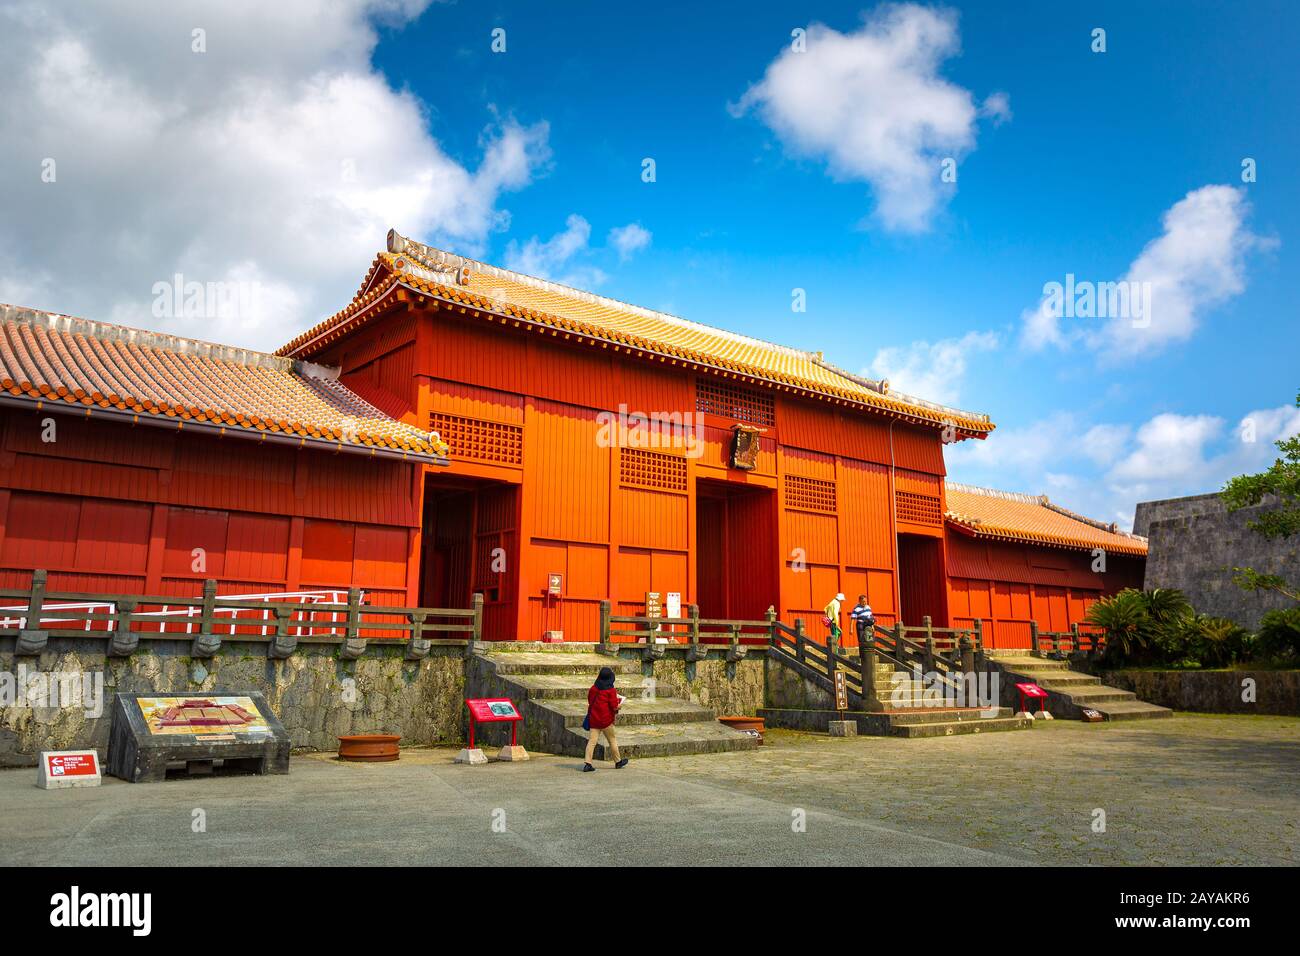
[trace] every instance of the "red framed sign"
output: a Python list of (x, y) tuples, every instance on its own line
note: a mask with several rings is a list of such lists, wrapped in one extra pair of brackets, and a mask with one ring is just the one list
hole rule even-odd
[(466, 699), (465, 703), (469, 711), (469, 750), (475, 749), (475, 727), (477, 723), (511, 722), (511, 747), (515, 746), (517, 739), (517, 727), (522, 717), (514, 703), (509, 698), (487, 698), (485, 699)]
[(96, 754), (92, 752), (74, 752), (72, 753), (55, 753), (47, 754), (48, 771), (51, 777), (63, 776), (67, 777), (84, 776), (94, 776), (100, 772), (98, 766)]
[(37, 776), (37, 786), (43, 789), (58, 789), (74, 787), (98, 786), (102, 778), (97, 752), (93, 750), (82, 750), (78, 751), (46, 751), (41, 753)]
[(1028, 699), (1036, 699), (1040, 700), (1039, 711), (1045, 711), (1045, 699), (1049, 696), (1047, 691), (1036, 684), (1029, 682), (1022, 682), (1015, 685), (1020, 695), (1020, 711), (1028, 714), (1027, 703)]

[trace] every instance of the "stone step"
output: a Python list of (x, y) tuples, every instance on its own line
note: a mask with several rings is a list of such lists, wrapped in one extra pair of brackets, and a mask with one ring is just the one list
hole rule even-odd
[[(692, 702), (676, 698), (661, 698), (647, 701), (631, 697), (620, 709), (617, 719), (617, 727), (691, 722), (700, 723), (712, 721), (714, 716), (712, 711)], [(566, 727), (580, 727), (587, 712), (586, 700), (573, 699), (546, 700), (539, 705), (562, 715)]]
[[(579, 699), (585, 702), (593, 680), (581, 675), (538, 673), (519, 674), (502, 675), (525, 692), (533, 700), (568, 699)], [(630, 699), (652, 699), (659, 696), (660, 687), (654, 680), (637, 675), (622, 677), (616, 680), (615, 689)]]
[(1062, 689), (1058, 692), (1080, 706), (1086, 706), (1099, 709), (1096, 704), (1107, 702), (1136, 701), (1136, 695), (1131, 692), (1101, 685), (1089, 687)]
[(1044, 672), (1038, 675), (1022, 675), (1030, 678), (1031, 681), (1045, 688), (1058, 689), (1069, 691), (1075, 687), (1101, 686), (1101, 679), (1084, 674)]
[[(615, 731), (621, 756), (636, 758), (706, 753), (715, 753), (754, 749), (761, 745), (756, 737), (732, 729), (716, 721), (708, 722), (690, 722), (622, 727), (618, 726)], [(564, 741), (564, 753), (578, 757), (584, 755), (588, 734), (579, 728), (569, 730)], [(596, 749), (596, 760), (605, 760), (603, 739)]]
[(504, 675), (529, 674), (590, 674), (593, 680), (601, 668), (609, 667), (617, 674), (640, 674), (640, 662), (591, 653), (578, 652), (566, 653), (524, 652), (490, 654), (497, 673)]
[(899, 726), (930, 723), (939, 723), (978, 720), (989, 720), (1009, 718), (1013, 716), (1012, 708), (998, 707), (991, 716), (984, 716), (985, 712), (977, 709), (948, 710), (936, 708), (926, 708), (915, 710), (890, 712), (891, 726)]
[(1103, 714), (1109, 721), (1161, 718), (1172, 717), (1175, 712), (1171, 709), (1135, 699), (1130, 701), (1105, 702), (1098, 704), (1084, 704)]
[(912, 723), (891, 725), (890, 736), (906, 738), (924, 738), (1021, 730), (1032, 727), (1033, 719), (1011, 717), (1000, 718)]
[(1069, 662), (1034, 657), (1012, 658), (994, 657), (991, 662), (1001, 666), (1005, 669), (1020, 672), (1024, 669), (1035, 670), (1069, 670)]

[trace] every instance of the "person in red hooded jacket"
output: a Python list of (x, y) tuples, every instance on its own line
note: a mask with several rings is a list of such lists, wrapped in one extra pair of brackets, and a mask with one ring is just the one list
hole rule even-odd
[(620, 758), (614, 730), (614, 724), (620, 706), (625, 699), (614, 689), (615, 675), (610, 667), (602, 667), (595, 682), (588, 692), (588, 713), (583, 726), (589, 730), (589, 738), (586, 748), (584, 772), (595, 771), (592, 762), (599, 737), (603, 735), (605, 739), (607, 756), (614, 761), (615, 768), (620, 769), (627, 765), (629, 758)]

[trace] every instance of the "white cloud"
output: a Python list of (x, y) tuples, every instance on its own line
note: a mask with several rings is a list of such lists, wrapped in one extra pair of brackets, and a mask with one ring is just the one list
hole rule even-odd
[(543, 278), (552, 278), (555, 271), (564, 266), (579, 252), (588, 248), (591, 231), (590, 225), (584, 217), (572, 213), (566, 220), (566, 228), (545, 242), (534, 235), (521, 246), (513, 239), (508, 246), (505, 259), (508, 268)]
[[(1033, 492), (1033, 484), (1052, 466), (1060, 467), (1072, 444), (1071, 436), (1079, 434), (1078, 422), (1069, 413), (1056, 413), (1019, 428), (997, 428), (987, 439), (966, 441), (947, 447), (945, 456), (955, 480), (965, 480), (976, 484), (990, 482), (1007, 490)], [(959, 473), (966, 474), (965, 478), (955, 477)], [(1015, 487), (1007, 487), (1008, 481)]]
[(981, 106), (979, 113), (981, 118), (988, 118), (992, 120), (994, 126), (999, 126), (1011, 120), (1012, 116), (1009, 95), (1004, 92), (996, 92), (986, 97)]
[(1220, 436), (1224, 423), (1221, 418), (1207, 415), (1187, 416), (1163, 412), (1145, 423), (1136, 431), (1136, 446), (1110, 470), (1109, 477), (1115, 481), (1137, 484), (1144, 484), (1194, 476), (1205, 468), (1205, 445)]
[[(0, 60), (8, 64), (0, 84), (0, 180), (6, 184), (5, 216), (0, 221), (0, 300), (264, 348), (276, 348), (300, 329), (347, 304), (389, 227), (472, 253), (509, 220), (499, 204), (504, 194), (526, 186), (548, 161), (547, 126), (501, 119), (485, 129), (474, 164), (466, 165), (448, 155), (430, 135), (425, 107), (408, 92), (395, 90), (371, 64), (378, 22), (397, 27), (420, 15), (428, 0), (286, 0), (274, 4), (237, 0), (216, 4), (174, 0), (168, 3), (78, 7), (22, 1), (0, 9)], [(250, 306), (226, 317), (157, 319), (151, 313), (154, 285), (181, 273), (187, 282), (242, 282), (256, 287)], [(206, 30), (206, 53), (192, 52), (192, 29)], [(43, 159), (56, 161), (56, 182), (41, 181)]]
[(1089, 459), (1099, 466), (1107, 466), (1114, 462), (1123, 454), (1133, 430), (1128, 425), (1100, 424), (1091, 427), (1084, 433), (1081, 444), (1081, 451)]
[(636, 222), (609, 230), (606, 249), (590, 246), (591, 225), (583, 216), (575, 213), (567, 216), (565, 228), (545, 241), (536, 235), (521, 243), (512, 239), (505, 252), (504, 261), (507, 268), (581, 289), (592, 290), (605, 283), (609, 277), (604, 271), (589, 262), (590, 258), (616, 252), (620, 262), (625, 262), (636, 252), (647, 247), (653, 235)]
[(652, 239), (652, 233), (637, 223), (631, 223), (611, 229), (607, 239), (608, 244), (617, 250), (621, 261), (626, 261), (635, 253), (649, 246)]
[[(1095, 308), (1087, 311), (1076, 303), (1074, 316), (1065, 311), (1079, 296), (1065, 296), (1065, 303), (1045, 290), (1043, 300), (1022, 315), (1022, 341), (1028, 348), (1087, 346), (1109, 361), (1122, 361), (1157, 352), (1169, 345), (1190, 339), (1207, 311), (1244, 291), (1247, 253), (1272, 244), (1251, 233), (1245, 224), (1250, 210), (1241, 189), (1212, 184), (1190, 192), (1162, 216), (1163, 233), (1146, 246), (1119, 281), (1142, 296), (1131, 299), (1142, 304), (1125, 309), (1099, 308), (1105, 296), (1098, 291)], [(1100, 281), (1081, 276), (1073, 281), (1081, 293), (1099, 289)], [(1065, 284), (1065, 277), (1052, 281)]]
[[(762, 80), (751, 86), (731, 111), (737, 116), (753, 108), (790, 148), (801, 154), (826, 159), (830, 173), (839, 180), (869, 182), (875, 195), (877, 217), (887, 229), (909, 232), (926, 230), (951, 188), (940, 182), (941, 162), (946, 158), (960, 159), (975, 147), (977, 110), (970, 92), (939, 75), (944, 61), (958, 53), (960, 44), (956, 12), (911, 4), (883, 5), (870, 14), (859, 31), (845, 34), (817, 22), (807, 28), (805, 53), (787, 47), (768, 67)], [(999, 121), (1009, 117), (1009, 99), (997, 93), (984, 103), (990, 115)]]
[(509, 244), (504, 255), (505, 267), (527, 274), (583, 289), (594, 289), (606, 280), (607, 276), (598, 268), (575, 261), (588, 253), (591, 230), (589, 222), (581, 215), (572, 214), (567, 217), (565, 229), (544, 241), (535, 235), (521, 245), (513, 239)]
[(958, 404), (969, 357), (974, 353), (996, 349), (999, 340), (993, 332), (973, 332), (959, 338), (949, 338), (937, 342), (917, 341), (906, 347), (888, 347), (878, 350), (867, 371), (870, 376), (889, 379), (892, 389), (943, 404)]
[(1224, 419), (1211, 415), (1157, 414), (1135, 428), (1122, 424), (1097, 424), (1084, 429), (1072, 414), (1056, 414), (1017, 429), (997, 430), (985, 441), (964, 442), (945, 451), (951, 479), (1030, 493), (1048, 493), (1058, 502), (1082, 514), (1130, 527), (1137, 502), (1218, 491), (1230, 477), (1266, 469), (1277, 455), (1276, 440), (1300, 434), (1300, 407), (1283, 406), (1252, 411), (1230, 429)]

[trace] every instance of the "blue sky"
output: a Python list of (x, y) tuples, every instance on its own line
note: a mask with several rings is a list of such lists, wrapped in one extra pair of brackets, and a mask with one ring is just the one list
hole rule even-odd
[[(270, 10), (234, 2), (219, 13), (185, 2), (139, 22), (79, 19), (27, 2), (6, 11), (9, 42), (35, 47), (28, 72), (7, 78), (0, 131), (24, 133), (17, 165), (61, 155), (58, 193), (1, 167), (12, 208), (0, 233), (0, 299), (269, 347), (347, 300), (390, 224), (409, 235), (699, 321), (812, 350), (855, 372), (889, 377), (897, 388), (989, 413), (1000, 428), (986, 444), (965, 443), (948, 454), (952, 478), (1048, 495), (1094, 516), (1127, 523), (1137, 500), (1213, 490), (1228, 476), (1271, 461), (1271, 439), (1300, 428), (1292, 403), (1300, 386), (1300, 333), (1293, 312), (1300, 189), (1293, 172), (1300, 79), (1291, 47), (1300, 11), (1291, 3), (966, 3), (895, 7), (842, 3), (628, 4), (432, 3), (413, 0), (293, 1)], [(1093, 284), (1128, 278), (1155, 288), (1149, 329), (1097, 317), (1034, 321), (1045, 287), (1070, 275)], [(150, 314), (149, 288), (175, 272), (255, 285), (260, 309), (233, 321)], [(23, 249), (34, 229), (104, 262), (101, 276), (61, 282)], [(74, 93), (88, 114), (51, 118), (41, 100)], [(956, 187), (939, 178), (946, 157), (956, 159)], [(793, 289), (806, 290), (807, 312), (791, 312)], [(1241, 181), (1244, 158), (1256, 161), (1256, 182)], [(194, 25), (205, 25), (205, 51), (193, 51)], [(794, 29), (807, 30), (804, 52), (791, 50)], [(1094, 28), (1105, 29), (1105, 52), (1092, 52)], [(645, 158), (655, 160), (655, 182), (641, 178)], [(505, 52), (492, 52), (495, 29), (504, 30)]]

